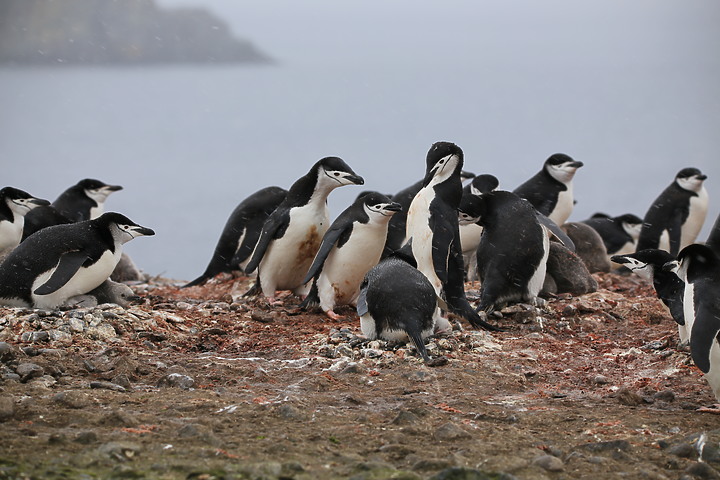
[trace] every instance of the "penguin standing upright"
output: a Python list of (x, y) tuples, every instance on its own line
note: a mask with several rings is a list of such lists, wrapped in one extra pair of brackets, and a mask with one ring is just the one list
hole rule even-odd
[(612, 261), (625, 267), (642, 278), (651, 281), (658, 297), (668, 308), (672, 317), (678, 325), (680, 344), (686, 344), (689, 338), (689, 332), (686, 328), (683, 310), (683, 300), (685, 284), (676, 274), (665, 270), (663, 266), (676, 259), (668, 251), (657, 249), (647, 249), (631, 253), (611, 256)]
[(716, 220), (706, 241), (706, 245), (708, 245), (716, 254), (716, 255), (720, 256), (720, 214)]
[(708, 195), (703, 183), (707, 177), (698, 168), (684, 168), (678, 172), (674, 180), (654, 201), (643, 218), (643, 224), (638, 241), (637, 250), (652, 249), (663, 249), (675, 256), (684, 247), (694, 242), (704, 223), (708, 206)]
[(26, 216), (24, 231), (22, 240), (37, 231), (48, 226), (81, 221), (97, 218), (104, 212), (104, 204), (107, 198), (112, 193), (123, 189), (120, 185), (108, 185), (101, 181), (87, 178), (80, 181), (60, 194), (52, 204), (35, 209)]
[(481, 319), (468, 303), (464, 289), (464, 268), (459, 236), (458, 215), (457, 211), (462, 195), (462, 184), (460, 174), (463, 164), (463, 151), (456, 145), (449, 142), (437, 142), (431, 146), (426, 159), (426, 174), (422, 188), (413, 199), (408, 211), (406, 236), (411, 245), (413, 256), (417, 262), (417, 267), (428, 279), (439, 296), (444, 299), (450, 311), (465, 318), (476, 328), (482, 328), (493, 330), (497, 328)]
[(302, 281), (320, 246), (322, 238), (329, 226), (329, 216), (327, 204), (327, 198), (331, 191), (338, 187), (346, 185), (362, 185), (365, 181), (359, 176), (339, 157), (327, 157), (316, 162), (309, 172), (294, 183), (289, 190), (286, 197), (267, 219), (246, 269), (248, 274), (258, 268), (258, 278), (256, 283), (270, 303), (274, 303), (276, 290), (290, 290), (299, 295), (307, 294), (309, 287)]
[[(669, 262), (664, 268), (675, 273), (685, 282), (684, 313), (686, 325), (690, 333), (690, 349), (692, 358), (697, 367), (703, 372), (716, 398), (720, 403), (720, 332), (720, 260), (710, 247), (700, 244), (691, 244), (680, 251), (676, 261)], [(720, 413), (716, 405), (714, 413)]]
[(0, 260), (20, 243), (22, 236), (26, 214), (35, 208), (45, 205), (50, 205), (49, 201), (37, 198), (24, 191), (11, 187), (5, 187), (0, 190)]
[(631, 253), (636, 251), (637, 243), (642, 225), (642, 219), (633, 214), (624, 214), (619, 216), (613, 217), (600, 213), (596, 213), (590, 218), (581, 222), (592, 227), (601, 237), (605, 246), (609, 256)]
[(476, 256), (477, 248), (480, 242), (483, 228), (477, 223), (478, 219), (469, 214), (467, 210), (472, 210), (471, 204), (474, 198), (480, 195), (494, 190), (498, 187), (499, 183), (498, 179), (494, 176), (489, 174), (477, 175), (468, 185), (463, 188), (463, 193), (460, 205), (458, 208), (458, 213), (460, 241), (466, 273), (467, 280), (474, 280), (477, 278), (476, 265)]
[(203, 274), (186, 284), (183, 288), (201, 284), (220, 273), (228, 273), (234, 270), (242, 269), (244, 263), (246, 263), (258, 240), (264, 224), (268, 217), (287, 196), (286, 190), (276, 186), (270, 186), (262, 189), (247, 197), (234, 209), (226, 223), (216, 246), (212, 257)]
[(418, 271), (410, 248), (404, 247), (395, 252), (368, 271), (361, 285), (357, 306), (357, 310), (360, 320), (362, 333), (369, 339), (381, 339), (394, 342), (411, 340), (426, 363), (431, 361), (423, 341), (436, 331), (444, 331), (450, 328), (449, 322), (438, 314), (438, 298), (434, 288), (425, 275)]
[(584, 165), (581, 161), (577, 161), (565, 154), (557, 153), (550, 156), (544, 163), (542, 170), (515, 189), (513, 193), (529, 201), (539, 212), (548, 217), (558, 225), (565, 223), (569, 217), (574, 207), (573, 185), (572, 181), (577, 170)]
[(479, 196), (477, 217), (484, 230), (477, 252), (477, 267), (481, 283), (479, 310), (490, 312), (501, 308), (509, 302), (525, 301), (536, 305), (544, 303), (538, 296), (545, 278), (550, 247), (549, 242), (549, 232), (534, 207), (526, 200), (513, 193), (505, 191), (493, 191)]
[(360, 285), (367, 271), (377, 264), (381, 257), (387, 236), (387, 228), (390, 218), (401, 209), (400, 205), (391, 201), (387, 196), (371, 191), (358, 199), (337, 217), (325, 234), (318, 252), (302, 283), (314, 280), (311, 292), (302, 304), (303, 307), (313, 303), (319, 303), (323, 311), (331, 318), (337, 320), (343, 317), (333, 311), (335, 306), (355, 303), (359, 294)]
[(47, 227), (29, 237), (10, 253), (0, 265), (0, 304), (15, 306), (54, 309), (73, 297), (86, 294), (107, 280), (121, 257), (123, 244), (138, 236), (155, 234), (151, 229), (140, 226), (119, 213), (110, 212), (102, 215), (96, 219)]

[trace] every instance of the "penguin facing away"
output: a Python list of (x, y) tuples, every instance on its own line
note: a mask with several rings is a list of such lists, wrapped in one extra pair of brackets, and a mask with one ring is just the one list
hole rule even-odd
[(392, 216), (401, 209), (400, 205), (391, 201), (388, 197), (380, 193), (372, 192), (359, 198), (337, 217), (325, 234), (318, 252), (302, 283), (314, 280), (310, 293), (300, 306), (305, 307), (312, 303), (318, 303), (327, 316), (335, 320), (343, 317), (333, 312), (334, 306), (352, 304), (356, 302), (360, 289), (360, 285), (369, 269), (376, 265), (381, 257), (387, 236), (388, 223)]
[(451, 328), (449, 322), (439, 315), (438, 298), (434, 288), (426, 276), (417, 270), (410, 248), (403, 247), (379, 263), (368, 271), (361, 285), (357, 306), (357, 310), (360, 320), (362, 333), (370, 340), (378, 338), (394, 342), (405, 342), (409, 337), (426, 363), (431, 361), (423, 341), (436, 331), (444, 331)]
[(637, 246), (637, 250), (657, 248), (668, 251), (673, 255), (677, 255), (680, 250), (695, 241), (702, 227), (706, 216), (708, 205), (708, 194), (703, 184), (707, 176), (695, 168), (684, 168), (678, 172), (674, 180), (654, 201), (643, 218), (643, 224)]
[[(669, 262), (665, 268), (676, 273), (685, 283), (684, 308), (685, 321), (690, 333), (690, 351), (694, 362), (704, 374), (716, 398), (720, 403), (720, 260), (708, 246), (700, 244), (691, 244), (680, 251), (676, 261)], [(717, 405), (713, 412), (720, 413)]]
[(716, 255), (720, 256), (720, 215), (719, 215), (715, 222), (707, 239), (706, 243), (716, 254)]
[(329, 214), (327, 204), (327, 197), (333, 189), (346, 185), (362, 185), (365, 181), (359, 176), (339, 157), (326, 157), (316, 162), (307, 174), (297, 180), (290, 188), (286, 197), (268, 218), (264, 225), (257, 243), (246, 268), (248, 275), (258, 268), (258, 276), (256, 286), (260, 288), (270, 303), (274, 303), (276, 290), (290, 290), (299, 295), (308, 294), (309, 286), (302, 282), (320, 246), (322, 238), (329, 226)]
[(669, 310), (672, 317), (677, 324), (681, 344), (686, 344), (689, 338), (689, 333), (685, 325), (683, 301), (685, 283), (675, 273), (664, 270), (664, 266), (676, 259), (671, 254), (663, 250), (655, 249), (647, 249), (632, 253), (612, 256), (611, 261), (624, 266), (642, 278), (652, 283), (658, 297)]
[(0, 258), (6, 255), (20, 243), (24, 227), (25, 215), (35, 208), (45, 205), (50, 205), (49, 201), (34, 197), (28, 193), (13, 187), (5, 187), (0, 190)]
[(484, 328), (490, 330), (498, 330), (498, 328), (484, 321), (473, 309), (467, 300), (464, 289), (464, 268), (460, 242), (457, 210), (462, 196), (462, 184), (460, 174), (463, 164), (463, 151), (456, 145), (449, 142), (437, 142), (430, 147), (426, 160), (426, 174), (423, 187), (414, 198), (408, 210), (406, 236), (411, 245), (413, 256), (416, 260), (418, 270), (426, 276), (439, 296), (445, 301), (450, 311), (465, 318), (476, 328)]
[(592, 227), (602, 238), (609, 256), (629, 254), (636, 251), (637, 243), (642, 225), (643, 221), (638, 216), (629, 213), (614, 217), (609, 216), (601, 213), (596, 213), (590, 218), (581, 222)]
[(107, 198), (112, 193), (123, 189), (120, 185), (109, 185), (99, 180), (87, 178), (68, 188), (50, 205), (35, 209), (26, 218), (23, 240), (33, 233), (48, 226), (87, 220), (96, 218), (104, 212), (104, 204)]
[(557, 153), (550, 156), (544, 163), (542, 170), (515, 189), (513, 193), (529, 201), (539, 212), (548, 217), (559, 226), (565, 223), (569, 217), (574, 206), (573, 187), (572, 182), (576, 172), (584, 164), (565, 154)]
[(473, 280), (477, 279), (476, 264), (476, 256), (477, 248), (480, 242), (483, 229), (476, 221), (480, 220), (467, 212), (474, 208), (470, 205), (475, 197), (494, 190), (498, 187), (499, 183), (498, 179), (494, 176), (489, 174), (483, 174), (475, 177), (468, 185), (464, 186), (461, 202), (458, 208), (458, 214), (460, 241), (463, 257), (465, 269), (467, 273), (466, 279)]
[(538, 306), (545, 303), (538, 297), (545, 278), (550, 247), (549, 231), (541, 221), (534, 207), (526, 200), (511, 192), (503, 191), (493, 191), (480, 196), (477, 215), (484, 230), (477, 252), (477, 267), (481, 283), (479, 310), (489, 313), (502, 307), (510, 302), (528, 302)]
[(288, 195), (286, 190), (276, 186), (271, 186), (262, 189), (252, 194), (245, 199), (235, 208), (226, 222), (211, 259), (202, 275), (183, 286), (183, 288), (201, 284), (221, 273), (228, 273), (234, 270), (242, 270), (243, 266), (248, 260), (259, 238), (264, 224), (270, 215)]
[(121, 257), (123, 244), (139, 236), (154, 235), (153, 230), (139, 225), (119, 213), (110, 212), (102, 215), (96, 219), (47, 227), (29, 237), (10, 253), (0, 265), (0, 303), (5, 305), (52, 309), (59, 307), (70, 298), (88, 293), (107, 280)]

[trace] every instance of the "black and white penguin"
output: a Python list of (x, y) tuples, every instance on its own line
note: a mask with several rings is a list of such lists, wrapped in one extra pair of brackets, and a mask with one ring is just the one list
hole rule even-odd
[(715, 222), (707, 239), (706, 243), (716, 254), (716, 255), (720, 256), (720, 214)]
[(256, 287), (260, 288), (267, 299), (273, 304), (276, 290), (290, 290), (299, 295), (307, 295), (310, 286), (303, 281), (320, 246), (323, 237), (329, 226), (329, 214), (327, 204), (327, 198), (331, 191), (340, 186), (365, 184), (363, 178), (359, 176), (339, 157), (326, 157), (317, 162), (306, 175), (297, 180), (290, 188), (286, 198), (269, 217), (263, 227), (259, 240), (245, 269), (248, 274), (258, 268), (258, 277)]
[(680, 344), (686, 344), (689, 338), (689, 333), (685, 326), (683, 299), (685, 284), (676, 274), (665, 270), (664, 266), (676, 258), (666, 251), (657, 249), (647, 249), (631, 253), (611, 256), (612, 261), (627, 268), (642, 278), (652, 283), (658, 297), (668, 308), (672, 317), (678, 325)]
[[(389, 222), (388, 235), (384, 252), (385, 256), (399, 249), (405, 244), (406, 238), (406, 229), (407, 215), (411, 202), (417, 194), (423, 187), (424, 179), (423, 179), (389, 197), (395, 202), (401, 205), (402, 210), (393, 216)], [(474, 178), (474, 174), (467, 171), (461, 170), (460, 175), (462, 181)]]
[(52, 309), (59, 307), (70, 298), (88, 293), (107, 280), (121, 257), (123, 244), (138, 236), (154, 235), (153, 230), (139, 225), (119, 213), (110, 212), (102, 215), (96, 219), (47, 227), (30, 236), (11, 252), (0, 265), (0, 303), (5, 305)]
[(466, 273), (466, 279), (473, 280), (477, 279), (476, 264), (476, 256), (477, 248), (479, 244), (483, 229), (477, 222), (478, 218), (472, 216), (468, 211), (474, 209), (471, 205), (473, 198), (482, 194), (495, 190), (499, 185), (499, 181), (495, 176), (488, 174), (475, 176), (472, 181), (464, 186), (461, 202), (458, 208), (458, 213), (460, 241)]
[(13, 187), (5, 187), (0, 190), (0, 259), (6, 255), (20, 243), (22, 236), (26, 214), (35, 208), (45, 205), (50, 205), (49, 201), (34, 197), (26, 192)]
[(511, 192), (503, 191), (493, 191), (480, 196), (477, 215), (484, 230), (477, 252), (477, 267), (481, 284), (479, 310), (490, 313), (511, 302), (528, 302), (538, 306), (545, 302), (538, 297), (543, 285), (545, 278), (550, 247), (550, 231), (541, 221), (535, 208), (526, 200)]
[(425, 345), (424, 340), (437, 331), (448, 331), (451, 327), (449, 322), (439, 315), (438, 298), (435, 289), (425, 275), (418, 271), (410, 248), (401, 248), (369, 270), (362, 282), (357, 305), (357, 312), (360, 317), (361, 331), (370, 340), (378, 338), (393, 342), (406, 342), (409, 337), (426, 363), (430, 361)]
[(643, 221), (637, 216), (629, 213), (614, 217), (601, 213), (596, 213), (590, 218), (581, 222), (592, 227), (601, 237), (605, 246), (609, 256), (616, 255), (621, 255), (637, 251), (637, 243), (642, 225)]
[[(685, 323), (690, 334), (690, 351), (694, 362), (704, 374), (716, 398), (720, 403), (720, 259), (708, 246), (700, 244), (691, 244), (680, 251), (676, 261), (667, 263), (665, 269), (675, 272), (685, 283), (684, 306)], [(720, 413), (716, 407), (715, 413)]]
[(557, 153), (550, 156), (545, 162), (542, 170), (515, 189), (513, 193), (529, 201), (539, 212), (548, 217), (558, 225), (565, 223), (569, 217), (574, 207), (573, 185), (572, 181), (578, 168), (582, 167), (583, 163), (575, 160), (566, 154)]
[(252, 194), (245, 199), (234, 209), (226, 223), (216, 246), (212, 257), (203, 274), (186, 284), (183, 288), (201, 284), (221, 273), (227, 273), (237, 270), (242, 270), (244, 265), (248, 260), (259, 238), (264, 224), (270, 215), (287, 196), (287, 191), (281, 187), (271, 186), (262, 189)]
[(674, 180), (654, 201), (643, 218), (643, 223), (636, 250), (653, 249), (657, 248), (668, 251), (673, 255), (677, 255), (682, 248), (695, 242), (705, 220), (708, 206), (708, 194), (703, 184), (707, 177), (698, 168), (684, 168), (678, 172)]
[(339, 305), (348, 305), (356, 303), (364, 276), (381, 258), (387, 236), (388, 223), (394, 214), (400, 211), (401, 206), (382, 194), (374, 192), (360, 197), (337, 217), (325, 234), (318, 252), (303, 282), (313, 281), (312, 289), (301, 306), (318, 303), (327, 316), (335, 320), (343, 318), (332, 310)]
[(50, 205), (35, 209), (26, 216), (23, 240), (33, 233), (48, 226), (81, 221), (97, 218), (103, 213), (105, 200), (112, 193), (123, 189), (120, 185), (108, 185), (101, 181), (87, 178), (80, 181), (60, 194), (56, 200)]
[(411, 244), (413, 256), (417, 262), (417, 267), (430, 281), (438, 296), (444, 299), (451, 313), (461, 316), (470, 322), (473, 327), (494, 330), (498, 328), (484, 321), (473, 309), (467, 300), (464, 289), (464, 268), (459, 235), (458, 215), (457, 211), (462, 197), (462, 182), (460, 174), (463, 164), (463, 151), (455, 144), (448, 142), (437, 142), (431, 146), (426, 159), (426, 174), (423, 187), (413, 199), (408, 211), (406, 237)]

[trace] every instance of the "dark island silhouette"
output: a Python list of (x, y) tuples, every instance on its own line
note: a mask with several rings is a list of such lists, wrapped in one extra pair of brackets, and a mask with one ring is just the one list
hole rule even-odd
[(0, 5), (0, 63), (23, 65), (65, 64), (70, 65), (212, 63), (272, 63), (272, 59), (248, 41), (234, 37), (227, 24), (221, 19), (202, 8), (181, 8), (167, 9), (158, 7), (154, 0), (1, 0)]

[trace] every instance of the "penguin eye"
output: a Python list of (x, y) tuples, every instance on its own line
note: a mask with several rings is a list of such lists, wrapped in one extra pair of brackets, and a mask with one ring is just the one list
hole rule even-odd
[(336, 177), (340, 175), (340, 173), (338, 172), (334, 172), (334, 176), (336, 176)]

